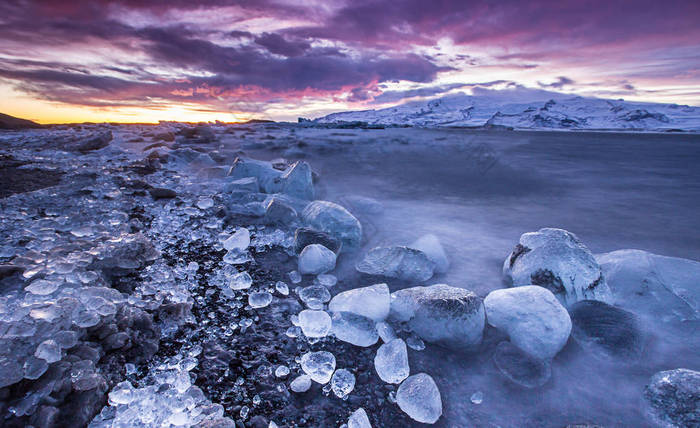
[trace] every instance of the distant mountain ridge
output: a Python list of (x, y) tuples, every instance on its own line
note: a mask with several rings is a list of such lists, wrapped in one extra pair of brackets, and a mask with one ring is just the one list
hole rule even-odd
[(365, 122), (371, 125), (405, 125), (423, 127), (506, 127), (518, 129), (579, 129), (665, 131), (675, 130), (700, 131), (700, 107), (670, 104), (643, 103), (583, 97), (545, 91), (531, 91), (533, 99), (528, 100), (528, 92), (482, 90), (480, 95), (457, 94), (427, 101), (416, 101), (384, 109), (333, 113), (312, 121), (321, 124), (337, 124), (345, 122)]
[(0, 129), (16, 129), (37, 128), (41, 128), (42, 125), (32, 121), (24, 119), (18, 118), (8, 115), (0, 113)]

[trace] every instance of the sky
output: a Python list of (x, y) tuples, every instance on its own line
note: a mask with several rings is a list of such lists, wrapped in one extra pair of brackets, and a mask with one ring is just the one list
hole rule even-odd
[(302, 117), (316, 117), (337, 111), (381, 108), (412, 100), (419, 100), (462, 92), (469, 94), (476, 88), (503, 89), (528, 88), (558, 91), (577, 95), (643, 101), (700, 105), (700, 0), (579, 0), (575, 1), (519, 0), (160, 0), (0, 0), (0, 112), (45, 123), (75, 122), (242, 121), (253, 119), (292, 120)]

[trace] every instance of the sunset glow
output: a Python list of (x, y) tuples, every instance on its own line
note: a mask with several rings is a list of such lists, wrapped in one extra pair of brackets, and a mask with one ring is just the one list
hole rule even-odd
[(700, 3), (692, 1), (623, 1), (539, 2), (435, 1), (428, 6), (422, 1), (343, 1), (321, 2), (211, 0), (153, 2), (129, 0), (69, 2), (10, 0), (0, 3), (0, 111), (44, 123), (95, 121), (140, 122), (270, 119), (295, 121), (298, 116), (314, 117), (336, 111), (385, 107), (409, 100), (469, 91), (476, 86), (492, 88), (530, 87), (596, 97), (700, 105)]

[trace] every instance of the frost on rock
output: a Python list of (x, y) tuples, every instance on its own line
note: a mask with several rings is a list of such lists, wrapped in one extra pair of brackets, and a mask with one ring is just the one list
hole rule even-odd
[(334, 269), (336, 264), (336, 255), (329, 249), (319, 244), (311, 244), (303, 249), (299, 256), (298, 263), (298, 269), (301, 274), (306, 274), (317, 275), (326, 273)]
[(376, 284), (371, 286), (363, 287), (345, 291), (338, 294), (332, 298), (329, 304), (329, 310), (333, 312), (351, 312), (371, 319), (377, 321), (381, 321), (387, 318), (390, 312), (391, 300), (391, 296), (387, 284)]
[(545, 228), (538, 231), (523, 234), (518, 244), (504, 262), (503, 273), (506, 283), (513, 286), (539, 285), (549, 290), (567, 307), (580, 300), (592, 300), (611, 301), (611, 296), (609, 287), (598, 263), (586, 246), (573, 234), (561, 229)]
[(402, 382), (397, 391), (396, 398), (397, 403), (401, 410), (417, 422), (433, 424), (439, 419), (442, 414), (442, 403), (440, 393), (437, 386), (431, 376), (424, 373), (420, 373), (409, 377)]
[(347, 424), (347, 428), (372, 428), (372, 427), (366, 412), (362, 407), (353, 412), (350, 416)]
[(293, 392), (297, 393), (301, 393), (305, 392), (309, 390), (312, 384), (312, 378), (308, 375), (304, 374), (299, 376), (292, 380), (290, 384), (290, 388)]
[(538, 286), (525, 286), (506, 289), (495, 290), (488, 294), (484, 300), (485, 313), (489, 324), (507, 334), (513, 344), (534, 357), (542, 359), (551, 359), (563, 348), (567, 341), (572, 328), (571, 320), (567, 311), (548, 289)]
[(449, 267), (449, 262), (447, 255), (438, 238), (432, 234), (427, 234), (414, 241), (409, 247), (423, 252), (435, 265), (435, 273), (446, 273)]
[(399, 290), (391, 294), (391, 310), (390, 319), (394, 321), (405, 322), (412, 331), (426, 341), (457, 349), (469, 349), (481, 343), (485, 322), (485, 315), (482, 299), (469, 290), (450, 286), (445, 284), (437, 284), (432, 286), (422, 287), (415, 287)]
[(320, 351), (316, 352), (310, 352), (303, 355), (301, 361), (301, 369), (314, 381), (321, 384), (325, 384), (329, 382), (336, 366), (336, 359), (334, 355), (327, 351)]
[(700, 372), (687, 369), (680, 368), (678, 369), (658, 372), (652, 376), (643, 393), (645, 401), (645, 413), (648, 418), (655, 426), (668, 427), (695, 427), (700, 426)]
[(410, 371), (409, 366), (407, 348), (405, 342), (401, 339), (397, 338), (382, 345), (378, 348), (374, 361), (374, 366), (378, 375), (385, 383), (398, 384), (408, 377)]
[(342, 242), (342, 251), (351, 251), (359, 248), (362, 238), (362, 228), (358, 220), (343, 207), (331, 202), (318, 200), (309, 203), (303, 211), (302, 216), (304, 223), (314, 229), (327, 233)]
[(330, 315), (324, 311), (320, 310), (307, 310), (300, 311), (299, 316), (299, 324), (305, 336), (311, 338), (318, 338), (325, 337), (330, 331), (332, 323)]
[(340, 340), (357, 346), (364, 347), (372, 346), (377, 342), (379, 338), (374, 321), (366, 317), (349, 312), (334, 312), (332, 318), (332, 332), (335, 337)]
[(395, 278), (413, 283), (418, 283), (429, 280), (433, 275), (435, 267), (435, 263), (429, 259), (427, 255), (419, 250), (402, 246), (395, 246), (391, 247), (377, 247), (369, 251), (360, 262), (357, 263), (356, 269), (360, 272), (371, 275), (375, 275)]
[(356, 381), (355, 377), (351, 372), (346, 369), (337, 369), (333, 374), (331, 381), (331, 387), (334, 394), (339, 398), (343, 399), (349, 395), (353, 391)]
[(700, 277), (700, 262), (686, 259), (662, 256), (638, 250), (621, 250), (598, 255), (596, 258), (610, 287), (616, 304), (628, 310), (653, 320), (666, 322), (673, 321), (696, 320), (700, 319), (700, 289), (697, 285)]

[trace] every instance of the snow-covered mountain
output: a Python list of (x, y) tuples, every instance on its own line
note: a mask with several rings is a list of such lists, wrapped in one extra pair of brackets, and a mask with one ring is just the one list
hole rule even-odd
[(457, 94), (427, 101), (417, 101), (379, 110), (353, 111), (335, 113), (313, 120), (317, 123), (335, 123), (359, 121), (375, 125), (407, 125), (423, 127), (435, 127), (448, 126), (461, 127), (502, 126), (520, 129), (603, 129), (660, 131), (673, 130), (700, 131), (700, 107), (672, 104), (645, 103), (582, 97), (544, 91), (532, 91), (528, 100), (522, 93), (503, 91), (483, 91), (478, 95)]

